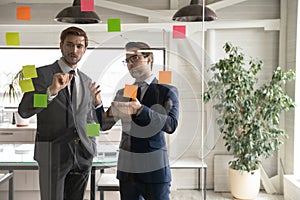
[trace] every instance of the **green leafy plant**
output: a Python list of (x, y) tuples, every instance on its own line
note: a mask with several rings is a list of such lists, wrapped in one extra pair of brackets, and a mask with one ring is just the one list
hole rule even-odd
[(4, 91), (3, 96), (3, 100), (8, 99), (8, 100), (10, 104), (13, 103), (18, 102), (20, 97), (22, 96), (22, 93), (20, 88), (19, 81), (24, 79), (23, 72), (21, 69), (20, 71), (15, 74), (12, 78), (10, 83), (8, 85), (7, 89)]
[(293, 70), (284, 71), (279, 67), (274, 71), (271, 80), (259, 87), (255, 85), (258, 80), (257, 76), (263, 65), (261, 60), (251, 58), (247, 66), (245, 63), (245, 58), (244, 54), (240, 52), (240, 48), (236, 47), (227, 42), (223, 47), (228, 57), (220, 60), (209, 69), (213, 74), (212, 78), (208, 82), (207, 89), (202, 96), (205, 103), (212, 101), (214, 109), (218, 111), (217, 123), (225, 141), (225, 145), (228, 151), (233, 153), (234, 159), (229, 162), (229, 166), (235, 170), (246, 171), (258, 170), (261, 156), (268, 158), (283, 142), (287, 137), (285, 131), (279, 128), (279, 122), (281, 113), (285, 112), (295, 107), (294, 101), (285, 93), (284, 88), (287, 81), (291, 81), (295, 79), (295, 74)]

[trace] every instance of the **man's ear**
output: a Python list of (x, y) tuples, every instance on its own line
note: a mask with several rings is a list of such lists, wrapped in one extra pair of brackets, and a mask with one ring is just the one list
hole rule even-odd
[(148, 56), (147, 59), (148, 59), (147, 64), (153, 63), (153, 59), (152, 56)]

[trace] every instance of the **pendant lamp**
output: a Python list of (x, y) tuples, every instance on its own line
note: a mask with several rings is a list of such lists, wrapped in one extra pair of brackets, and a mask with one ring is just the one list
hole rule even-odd
[(81, 9), (80, 0), (74, 0), (73, 5), (73, 6), (68, 7), (59, 12), (55, 18), (55, 21), (66, 23), (85, 24), (87, 24), (100, 23), (101, 21), (99, 17), (95, 12), (91, 11), (81, 11)]
[(217, 19), (217, 17), (214, 11), (213, 12), (210, 8), (206, 7), (204, 13), (205, 13), (204, 20), (203, 19), (203, 6), (201, 5), (200, 4), (199, 0), (191, 0), (191, 1), (190, 5), (184, 7), (177, 11), (174, 15), (172, 19), (175, 21), (191, 22), (200, 21), (212, 21)]

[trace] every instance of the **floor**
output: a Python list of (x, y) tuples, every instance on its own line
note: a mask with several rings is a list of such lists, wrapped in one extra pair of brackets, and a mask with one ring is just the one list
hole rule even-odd
[[(202, 195), (202, 191), (192, 190), (179, 190), (175, 191), (171, 191), (171, 200), (203, 200)], [(207, 200), (232, 200), (234, 199), (231, 195), (230, 193), (222, 193), (218, 192), (216, 193), (212, 190), (208, 190), (207, 193)], [(267, 194), (263, 191), (261, 191), (256, 199), (257, 200), (284, 200), (283, 196), (281, 195), (273, 195)], [(118, 192), (105, 192), (105, 199), (108, 200), (120, 200)]]
[[(187, 191), (182, 190), (180, 191), (175, 191), (171, 193), (171, 199), (174, 200), (202, 200), (202, 193), (201, 191), (193, 190), (185, 190)], [(222, 193), (218, 192), (216, 193), (212, 190), (208, 190), (207, 193), (207, 200), (230, 200), (234, 199), (231, 195), (230, 193)], [(256, 199), (259, 200), (284, 200), (283, 196), (281, 195), (273, 195), (267, 194), (264, 192), (260, 192), (260, 193)]]

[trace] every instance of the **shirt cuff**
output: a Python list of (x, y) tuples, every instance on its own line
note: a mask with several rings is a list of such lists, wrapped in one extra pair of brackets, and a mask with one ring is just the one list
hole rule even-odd
[(48, 100), (49, 102), (53, 100), (57, 95), (56, 93), (56, 95), (52, 95), (51, 97), (51, 95), (49, 87), (47, 89)]
[(139, 108), (136, 114), (137, 117), (140, 113), (141, 113), (143, 109), (143, 105), (142, 104), (140, 110)]
[(102, 103), (97, 106), (95, 106), (95, 109), (97, 109), (103, 106), (103, 103)]

